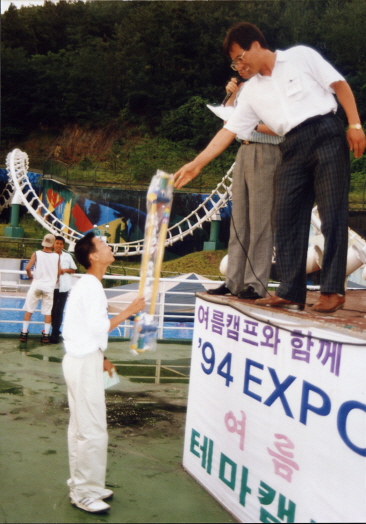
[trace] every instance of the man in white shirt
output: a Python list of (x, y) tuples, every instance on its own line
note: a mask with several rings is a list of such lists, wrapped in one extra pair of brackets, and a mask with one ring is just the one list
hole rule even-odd
[(69, 292), (72, 286), (72, 274), (76, 272), (77, 267), (71, 255), (63, 250), (65, 245), (64, 237), (60, 236), (56, 236), (55, 242), (53, 247), (55, 252), (60, 256), (60, 271), (59, 282), (54, 289), (53, 304), (51, 315), (52, 319), (52, 330), (50, 338), (50, 343), (57, 344), (59, 343), (60, 328), (62, 323), (64, 309)]
[[(59, 255), (51, 251), (55, 241), (55, 236), (49, 233), (45, 235), (42, 242), (43, 250), (34, 252), (31, 257), (25, 269), (28, 277), (32, 282), (27, 294), (26, 300), (23, 308), (25, 311), (20, 339), (21, 342), (27, 342), (29, 325), (32, 315), (36, 308), (40, 299), (41, 301), (41, 311), (44, 316), (44, 327), (41, 338), (41, 344), (48, 344), (50, 337), (49, 333), (51, 324), (51, 313), (53, 302), (53, 293), (60, 272)], [(31, 271), (34, 266), (34, 272)]]
[(104, 500), (113, 496), (113, 491), (105, 489), (105, 482), (107, 459), (107, 446), (108, 442), (103, 372), (107, 370), (112, 377), (113, 364), (103, 355), (107, 347), (108, 333), (130, 316), (145, 308), (144, 297), (138, 297), (123, 311), (111, 319), (108, 318), (108, 305), (101, 281), (108, 267), (114, 260), (111, 248), (91, 231), (76, 243), (75, 254), (77, 261), (85, 267), (87, 271), (71, 290), (66, 308), (63, 332), (64, 345), (66, 353), (63, 360), (63, 371), (67, 386), (70, 415), (68, 435), (70, 478), (67, 483), (70, 488), (71, 503), (88, 512), (96, 513), (107, 511), (110, 507)]
[(348, 191), (350, 175), (349, 153), (342, 124), (334, 114), (337, 108), (336, 95), (345, 112), (349, 123), (347, 137), (349, 148), (358, 159), (364, 153), (365, 139), (353, 94), (349, 85), (339, 73), (315, 51), (304, 46), (299, 46), (283, 51), (271, 52), (262, 33), (254, 24), (243, 22), (234, 26), (228, 31), (224, 43), (224, 49), (237, 67), (239, 74), (242, 70), (252, 77), (245, 85), (233, 114), (205, 149), (190, 163), (182, 167), (175, 175), (177, 188), (181, 188), (200, 173), (201, 169), (228, 147), (236, 135), (245, 141), (261, 119), (274, 133), (286, 138), (280, 145), (282, 161), (275, 175), (275, 214), (276, 264), (281, 282), (275, 296), (256, 300), (257, 305), (295, 309), (304, 309), (306, 295), (306, 261), (311, 210), (316, 200), (322, 225), (322, 230), (325, 240), (321, 277), (321, 294), (311, 309), (324, 313), (331, 313), (343, 307), (345, 300), (345, 279), (348, 237)]

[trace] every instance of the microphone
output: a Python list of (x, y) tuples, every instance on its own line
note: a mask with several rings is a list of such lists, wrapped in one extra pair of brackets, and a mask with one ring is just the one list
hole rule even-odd
[[(225, 106), (226, 103), (230, 98), (233, 94), (233, 93), (229, 91), (226, 95), (221, 105), (224, 106)], [(230, 80), (235, 81), (236, 81), (237, 85), (240, 85), (243, 81), (244, 80), (240, 77), (238, 78), (233, 78)]]

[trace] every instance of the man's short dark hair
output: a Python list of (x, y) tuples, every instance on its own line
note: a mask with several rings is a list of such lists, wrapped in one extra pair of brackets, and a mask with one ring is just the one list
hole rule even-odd
[(65, 239), (61, 236), (60, 235), (55, 237), (55, 241), (57, 240), (62, 241), (65, 245)]
[(248, 22), (240, 22), (231, 27), (228, 31), (225, 37), (223, 44), (223, 48), (225, 53), (229, 55), (232, 47), (235, 43), (239, 45), (243, 50), (249, 50), (253, 42), (258, 41), (261, 47), (268, 50), (268, 45), (266, 40), (262, 32), (255, 25)]
[(93, 242), (93, 239), (95, 236), (94, 232), (90, 232), (86, 234), (86, 235), (76, 242), (74, 254), (75, 253), (76, 260), (87, 269), (91, 266), (89, 255), (96, 251), (96, 248)]

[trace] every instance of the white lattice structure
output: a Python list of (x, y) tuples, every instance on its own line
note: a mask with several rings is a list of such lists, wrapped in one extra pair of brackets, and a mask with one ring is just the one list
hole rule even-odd
[(22, 202), (26, 207), (29, 213), (46, 229), (55, 235), (62, 235), (71, 250), (72, 250), (76, 241), (84, 235), (70, 228), (66, 225), (60, 222), (58, 218), (50, 212), (44, 204), (43, 204), (34, 190), (28, 178), (28, 157), (26, 153), (16, 149), (8, 155), (7, 162), (7, 166), (9, 177), (14, 185), (15, 191), (19, 191), (22, 197)]
[[(69, 249), (73, 250), (74, 243), (84, 235), (64, 224), (42, 203), (33, 189), (28, 177), (28, 155), (16, 148), (7, 157), (6, 163), (9, 176), (9, 182), (7, 187), (8, 194), (3, 196), (4, 204), (0, 201), (0, 205), (7, 206), (17, 190), (21, 194), (22, 202), (37, 221), (46, 229), (55, 235), (61, 235), (69, 245)], [(225, 207), (231, 199), (232, 175), (234, 163), (221, 181), (206, 199), (193, 211), (178, 223), (169, 228), (167, 234), (166, 247), (194, 233), (197, 228), (201, 228), (204, 222), (213, 220), (221, 208)], [(366, 263), (366, 241), (349, 228), (349, 244), (348, 267), (352, 268)], [(316, 208), (314, 208), (311, 217), (311, 221), (316, 233), (314, 245), (309, 249), (308, 260), (315, 257), (315, 267), (321, 266), (323, 241), (321, 233), (321, 223)], [(128, 243), (111, 244), (115, 256), (129, 256), (142, 254), (144, 239)]]
[[(13, 197), (15, 193), (14, 184), (11, 177), (9, 175), (7, 183), (1, 195), (0, 196), (0, 214), (5, 209), (11, 205)], [(6, 161), (6, 165), (8, 173), (9, 173), (10, 169), (10, 157), (11, 153), (10, 152), (7, 156)], [(26, 167), (28, 171), (28, 158), (27, 156), (26, 163)]]
[[(16, 148), (8, 156), (7, 167), (10, 178), (16, 190), (19, 189), (22, 195), (22, 201), (28, 210), (41, 225), (55, 235), (62, 235), (72, 249), (76, 241), (84, 235), (64, 224), (42, 203), (30, 184), (28, 177), (28, 155)], [(202, 224), (213, 219), (221, 208), (225, 207), (231, 198), (231, 190), (233, 165), (217, 186), (205, 200), (199, 206), (180, 222), (168, 229), (166, 246), (182, 240), (188, 235), (192, 235), (195, 229), (202, 228)], [(129, 243), (111, 244), (115, 256), (129, 256), (142, 254), (144, 239)]]

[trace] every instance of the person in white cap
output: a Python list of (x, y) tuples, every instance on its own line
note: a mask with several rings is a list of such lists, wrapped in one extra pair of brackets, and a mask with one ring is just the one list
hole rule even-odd
[(29, 323), (39, 301), (42, 300), (41, 311), (44, 316), (44, 327), (41, 338), (41, 343), (49, 343), (50, 335), (49, 335), (51, 323), (51, 314), (53, 302), (53, 292), (57, 282), (60, 271), (60, 256), (52, 251), (55, 240), (54, 234), (46, 234), (43, 239), (42, 243), (43, 249), (33, 253), (25, 269), (29, 278), (32, 282), (27, 294), (26, 300), (23, 308), (25, 311), (22, 330), (20, 336), (20, 342), (27, 342)]

